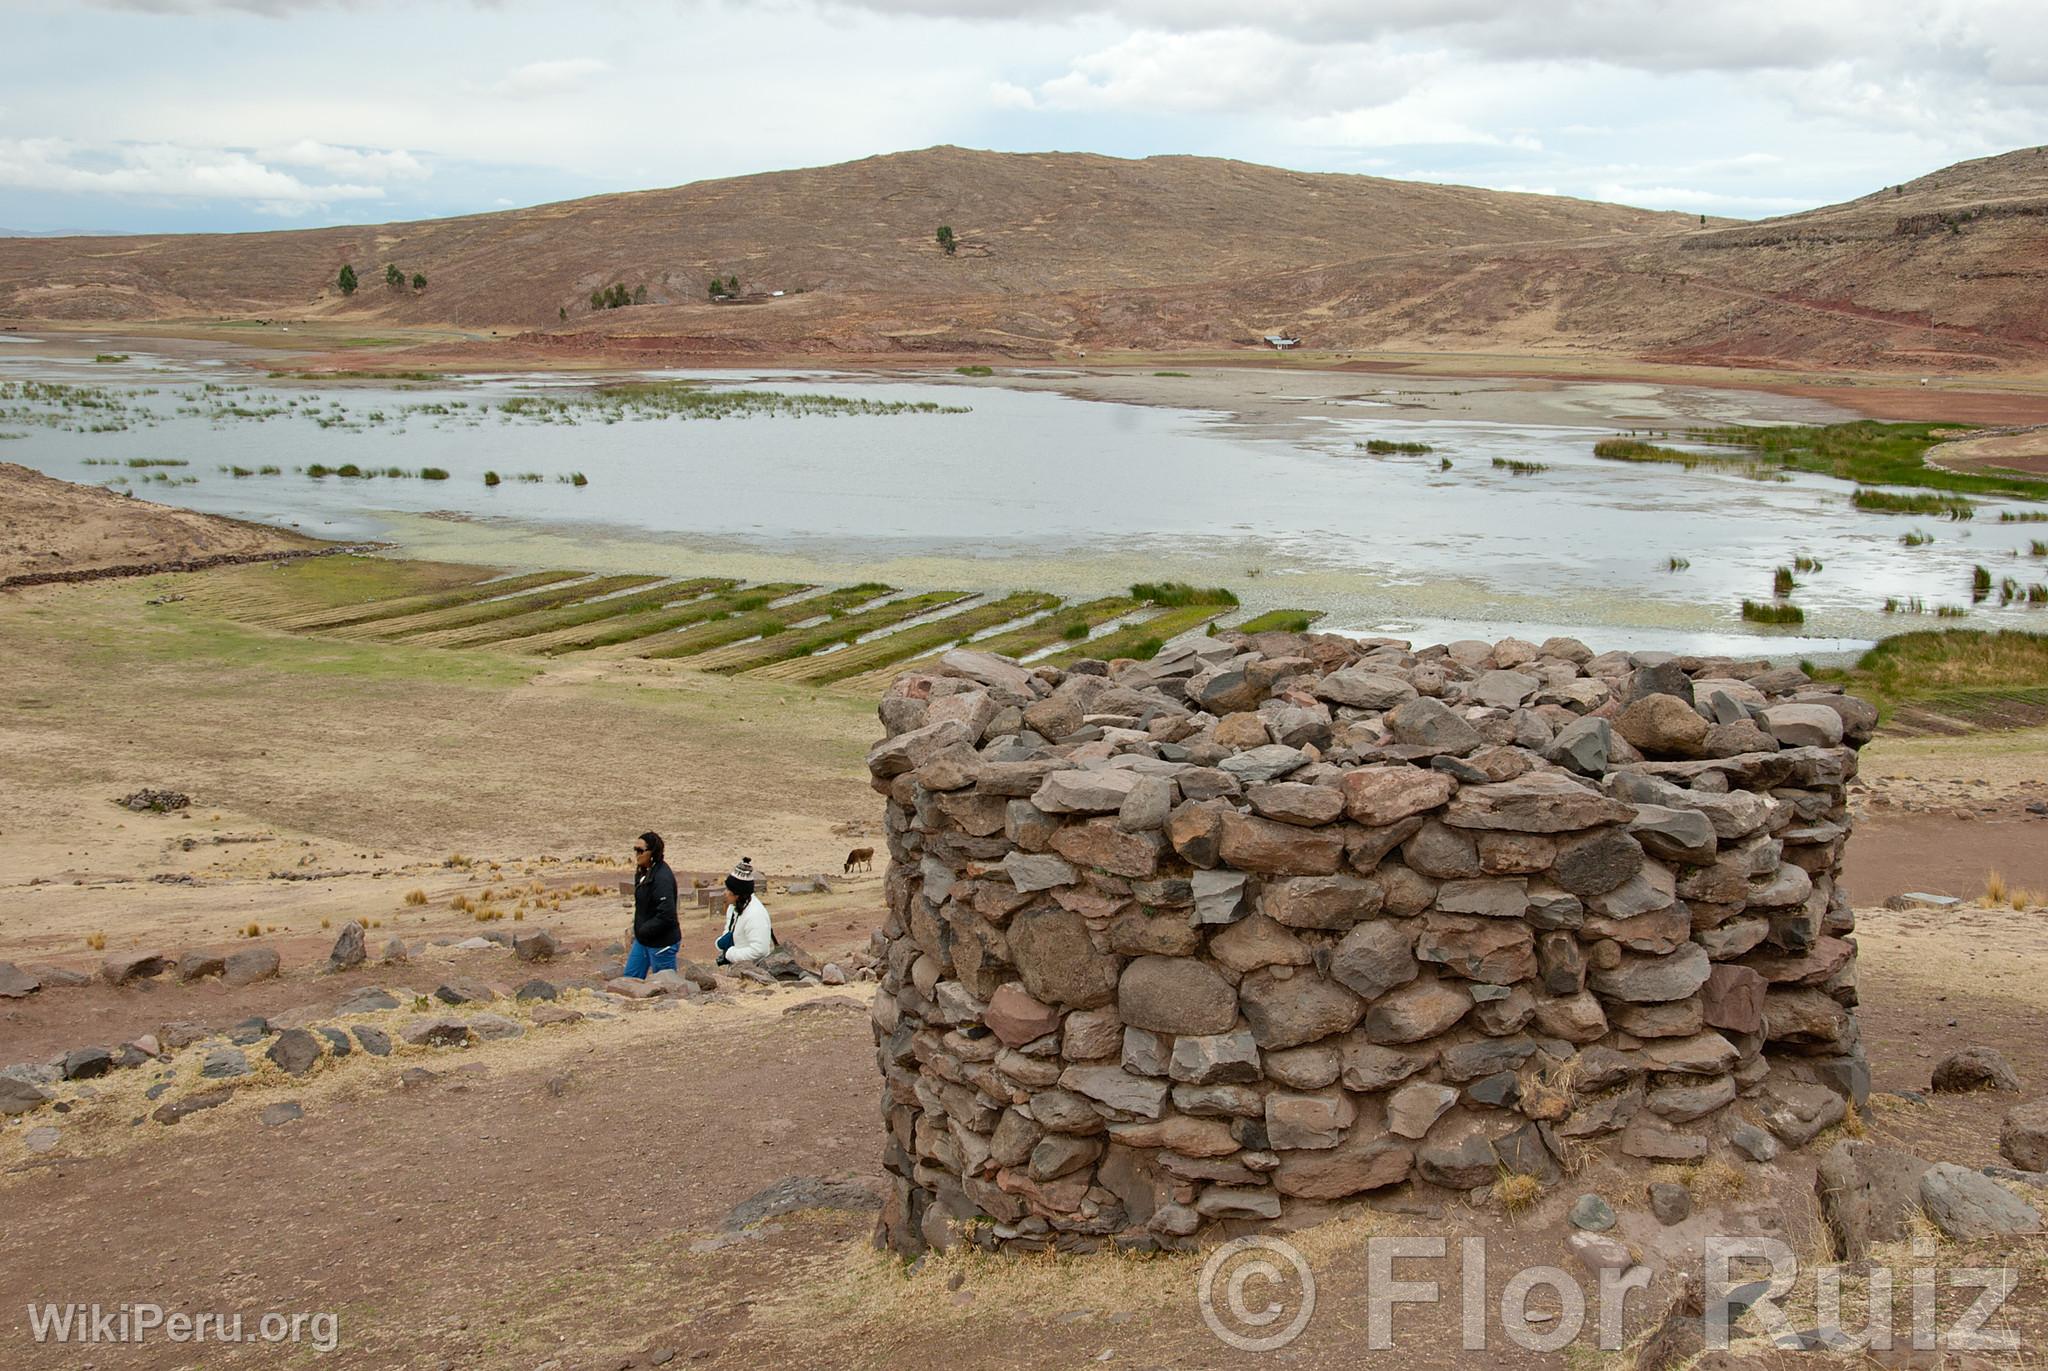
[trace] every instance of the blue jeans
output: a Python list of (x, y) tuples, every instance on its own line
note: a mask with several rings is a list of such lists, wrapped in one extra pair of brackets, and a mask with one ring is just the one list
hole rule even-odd
[(630, 947), (623, 975), (629, 978), (644, 978), (652, 972), (676, 970), (679, 944), (657, 949), (648, 947), (635, 940)]

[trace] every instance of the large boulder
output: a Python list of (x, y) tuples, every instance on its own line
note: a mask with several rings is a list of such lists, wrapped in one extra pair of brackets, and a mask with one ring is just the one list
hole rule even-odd
[(227, 954), (223, 960), (222, 982), (226, 986), (240, 988), (277, 976), (280, 968), (280, 959), (276, 950), (266, 947), (249, 947)]
[(1921, 1204), (1929, 1219), (1947, 1236), (1962, 1241), (2002, 1235), (2039, 1233), (2043, 1219), (2038, 1211), (1996, 1181), (1970, 1169), (1950, 1163), (1940, 1163), (1930, 1167), (1921, 1179)]
[(109, 954), (102, 964), (102, 976), (111, 985), (124, 985), (134, 980), (152, 978), (161, 974), (171, 966), (171, 959), (159, 950)]
[(2020, 1079), (2002, 1053), (1992, 1047), (1979, 1045), (1966, 1048), (1949, 1056), (1936, 1065), (1931, 1075), (1931, 1088), (1937, 1092), (1962, 1092), (1984, 1090), (2018, 1094), (2022, 1088)]
[(2048, 1171), (2048, 1101), (2035, 1101), (2016, 1107), (2008, 1112), (2002, 1122), (1999, 1141), (2000, 1154), (2014, 1167), (2035, 1172)]

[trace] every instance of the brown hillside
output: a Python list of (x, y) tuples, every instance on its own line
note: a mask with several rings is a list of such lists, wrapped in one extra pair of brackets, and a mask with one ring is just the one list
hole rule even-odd
[[(559, 309), (587, 315), (590, 292), (613, 283), (646, 287), (650, 303), (707, 303), (709, 277), (739, 274), (745, 289), (933, 296), (1031, 294), (1211, 281), (1420, 249), (1667, 231), (1685, 217), (1576, 200), (1343, 175), (1313, 175), (1210, 158), (1166, 157), (1136, 161), (1081, 154), (1001, 154), (944, 147), (820, 168), (764, 174), (438, 221), (254, 234), (0, 241), (0, 314), (24, 318), (121, 319), (268, 311), (523, 327), (557, 323)], [(381, 279), (386, 262), (429, 276), (427, 295), (389, 289)], [(362, 274), (362, 289), (344, 302), (333, 281), (344, 261)], [(938, 224), (954, 227), (962, 246), (949, 260), (933, 238)]]
[[(0, 241), (0, 315), (105, 320), (245, 314), (528, 330), (527, 344), (559, 352), (689, 357), (992, 352), (1041, 357), (1055, 350), (1240, 346), (1273, 329), (1295, 329), (1312, 349), (1567, 352), (1621, 359), (1899, 371), (2038, 370), (2048, 365), (2048, 150), (2030, 149), (1957, 165), (1843, 204), (1757, 223), (1714, 222), (1582, 201), (1342, 175), (1312, 175), (1213, 159), (993, 153), (942, 149), (428, 223), (243, 235)], [(613, 282), (648, 290), (644, 306), (593, 312), (589, 292)], [(714, 305), (704, 289), (711, 275), (740, 275), (747, 301)], [(431, 278), (422, 297), (383, 285), (384, 261)], [(365, 277), (357, 296), (343, 301), (331, 281), (345, 259)], [(951, 259), (932, 240), (942, 221), (962, 240)]]

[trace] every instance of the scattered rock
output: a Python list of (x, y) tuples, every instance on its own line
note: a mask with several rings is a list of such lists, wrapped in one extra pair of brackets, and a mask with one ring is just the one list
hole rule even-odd
[(266, 947), (250, 947), (228, 954), (223, 960), (222, 980), (225, 985), (239, 988), (277, 976), (281, 962), (276, 951)]
[(323, 1055), (319, 1039), (310, 1031), (300, 1028), (291, 1028), (283, 1031), (265, 1053), (267, 1058), (288, 1074), (297, 1077), (309, 1074)]
[(2002, 1123), (1999, 1144), (2000, 1154), (2015, 1167), (2029, 1171), (2048, 1171), (2048, 1101), (2036, 1101), (2016, 1107), (2007, 1113)]
[(1929, 1219), (1946, 1235), (1959, 1241), (2008, 1234), (2027, 1234), (2041, 1231), (2041, 1214), (1996, 1181), (1953, 1163), (1940, 1163), (1930, 1167), (1921, 1180), (1921, 1204)]
[(338, 1005), (335, 1012), (340, 1015), (354, 1015), (397, 1009), (400, 1003), (397, 998), (384, 989), (373, 987), (366, 987), (355, 992)]
[(369, 1055), (380, 1057), (388, 1056), (392, 1049), (390, 1038), (382, 1029), (370, 1026), (358, 1026), (353, 1031), (357, 1044)]
[(1588, 1193), (1582, 1195), (1573, 1203), (1568, 1214), (1569, 1221), (1576, 1229), (1596, 1233), (1602, 1233), (1612, 1229), (1617, 1221), (1617, 1217), (1611, 1205), (1598, 1194)]
[(111, 985), (124, 985), (136, 979), (153, 978), (171, 967), (170, 959), (160, 951), (122, 953), (109, 955), (102, 964), (102, 976)]
[(882, 1198), (866, 1183), (858, 1180), (808, 1176), (792, 1176), (776, 1182), (750, 1196), (728, 1211), (720, 1227), (729, 1233), (787, 1214), (811, 1210), (872, 1211), (882, 1208)]
[(515, 999), (522, 1001), (553, 1001), (559, 996), (557, 986), (544, 979), (534, 978), (519, 986), (515, 992)]
[(1653, 1216), (1664, 1226), (1675, 1226), (1689, 1217), (1692, 1211), (1692, 1195), (1685, 1186), (1667, 1182), (1653, 1182), (1648, 1187), (1648, 1202)]
[(251, 1070), (245, 1054), (238, 1048), (231, 1046), (220, 1046), (208, 1051), (202, 1063), (200, 1076), (210, 1079), (225, 1079), (249, 1075)]
[(225, 956), (218, 952), (196, 949), (188, 949), (179, 953), (176, 962), (181, 980), (189, 982), (222, 975), (225, 970)]
[(1594, 1232), (1574, 1231), (1567, 1239), (1567, 1246), (1589, 1271), (1626, 1271), (1636, 1263), (1627, 1245), (1615, 1239)]
[(401, 1031), (402, 1040), (411, 1045), (437, 1047), (467, 1046), (475, 1037), (466, 1021), (450, 1017), (439, 1017), (422, 1020), (408, 1025)]
[(0, 1075), (0, 1116), (14, 1116), (32, 1112), (54, 1098), (52, 1094), (33, 1082), (7, 1075)]
[(2019, 1093), (2022, 1088), (2020, 1080), (2001, 1052), (1990, 1046), (1971, 1046), (1944, 1059), (1932, 1070), (1931, 1089), (1937, 1092), (1960, 1092), (1980, 1090)]
[(156, 1122), (166, 1125), (174, 1125), (192, 1114), (218, 1107), (228, 1102), (234, 1095), (234, 1087), (223, 1086), (182, 1097), (176, 1101), (159, 1106), (152, 1115)]
[(434, 993), (435, 998), (448, 1005), (488, 1002), (498, 997), (492, 988), (478, 981), (466, 978), (453, 978), (438, 987)]
[(69, 1080), (85, 1080), (105, 1075), (115, 1068), (115, 1057), (107, 1048), (94, 1046), (77, 1048), (65, 1054), (62, 1063), (63, 1078)]
[(266, 1106), (259, 1116), (261, 1124), (266, 1127), (275, 1127), (295, 1121), (303, 1117), (303, 1107), (295, 1101), (279, 1101)]
[(513, 951), (520, 961), (532, 963), (549, 961), (560, 953), (560, 943), (553, 934), (544, 929), (515, 935), (513, 939)]
[(364, 929), (362, 923), (352, 920), (343, 926), (332, 948), (327, 966), (329, 972), (343, 972), (362, 965), (367, 956)]

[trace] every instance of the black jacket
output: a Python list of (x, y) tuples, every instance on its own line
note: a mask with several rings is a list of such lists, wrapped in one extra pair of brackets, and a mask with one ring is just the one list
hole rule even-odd
[(656, 861), (645, 871), (636, 873), (634, 891), (634, 939), (645, 947), (660, 949), (677, 945), (681, 939), (677, 912), (678, 898), (675, 877), (665, 862)]

